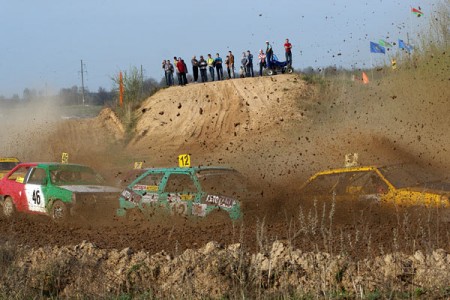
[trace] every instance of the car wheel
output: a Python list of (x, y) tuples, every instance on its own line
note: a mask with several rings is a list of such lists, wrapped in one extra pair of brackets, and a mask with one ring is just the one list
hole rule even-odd
[(66, 219), (68, 215), (68, 210), (66, 204), (60, 200), (55, 200), (57, 201), (54, 201), (52, 206), (51, 215), (52, 219), (56, 221), (60, 221)]
[(287, 71), (288, 74), (292, 74), (294, 71), (295, 70), (291, 67), (288, 67), (286, 71)]
[(274, 75), (274, 71), (271, 69), (267, 69), (266, 73), (269, 77), (270, 76)]
[(3, 203), (3, 215), (8, 218), (13, 217), (16, 211), (14, 203), (11, 197), (6, 197)]

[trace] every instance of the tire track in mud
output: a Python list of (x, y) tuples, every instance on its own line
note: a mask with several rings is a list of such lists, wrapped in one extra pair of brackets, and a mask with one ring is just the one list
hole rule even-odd
[(187, 249), (201, 247), (210, 241), (215, 241), (224, 246), (240, 242), (250, 252), (265, 251), (264, 247), (276, 240), (284, 240), (303, 251), (312, 251), (316, 250), (337, 253), (343, 252), (358, 259), (379, 255), (391, 251), (402, 251), (406, 253), (420, 249), (425, 250), (441, 248), (450, 252), (450, 223), (441, 221), (443, 212), (424, 208), (401, 209), (386, 205), (369, 206), (365, 203), (318, 203), (303, 199), (297, 206), (279, 201), (275, 211), (273, 206), (260, 207), (245, 216), (242, 222), (233, 223), (226, 217), (214, 217), (199, 219), (169, 216), (157, 216), (149, 219), (134, 217), (128, 219), (108, 218), (87, 221), (81, 219), (73, 220), (63, 223), (57, 223), (43, 216), (18, 215), (12, 219), (0, 218), (0, 239), (3, 243), (8, 242), (12, 244), (34, 247), (73, 245), (86, 241), (92, 242), (101, 248), (110, 249), (130, 248), (137, 251), (143, 250), (153, 253), (164, 251), (176, 255)]

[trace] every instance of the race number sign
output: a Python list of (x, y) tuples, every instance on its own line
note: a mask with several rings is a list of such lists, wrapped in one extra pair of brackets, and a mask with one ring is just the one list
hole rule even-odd
[(61, 163), (66, 164), (69, 162), (69, 154), (64, 152), (63, 151), (61, 158)]
[(190, 167), (191, 165), (190, 155), (188, 154), (183, 154), (178, 156), (179, 167), (183, 168), (184, 167)]
[(143, 166), (143, 162), (141, 161), (139, 162), (134, 162), (134, 169), (142, 169)]
[(45, 197), (45, 196), (42, 189), (42, 186), (37, 184), (26, 184), (25, 189), (26, 196), (28, 205), (28, 209), (31, 211), (42, 212), (46, 213), (45, 202), (46, 204)]

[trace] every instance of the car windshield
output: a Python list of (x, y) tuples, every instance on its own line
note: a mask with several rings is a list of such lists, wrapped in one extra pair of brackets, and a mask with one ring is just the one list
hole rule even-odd
[(0, 162), (0, 171), (5, 171), (13, 169), (18, 163), (19, 162)]
[(200, 182), (203, 191), (209, 194), (228, 196), (235, 196), (239, 192), (244, 192), (246, 189), (246, 181), (244, 177), (238, 172), (234, 170), (220, 169), (212, 169), (210, 170), (201, 170), (196, 172), (196, 175)]
[(414, 187), (422, 187), (430, 185), (432, 183), (440, 182), (443, 179), (435, 174), (429, 172), (424, 169), (414, 165), (402, 165), (398, 166), (384, 167), (379, 169), (382, 174), (397, 188)]
[(60, 167), (50, 169), (51, 182), (56, 185), (105, 185), (103, 178), (97, 173), (88, 167), (82, 166), (58, 166)]

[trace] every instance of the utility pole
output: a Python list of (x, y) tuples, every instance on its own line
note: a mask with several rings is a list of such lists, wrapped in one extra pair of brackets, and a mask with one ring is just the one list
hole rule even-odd
[(142, 97), (143, 93), (143, 67), (141, 63), (140, 68), (140, 80), (141, 78), (140, 86), (140, 90), (139, 101)]
[(83, 60), (81, 60), (81, 73), (82, 89), (82, 103), (84, 107), (85, 103), (85, 97), (84, 80), (84, 74), (86, 71), (85, 72), (84, 67)]

